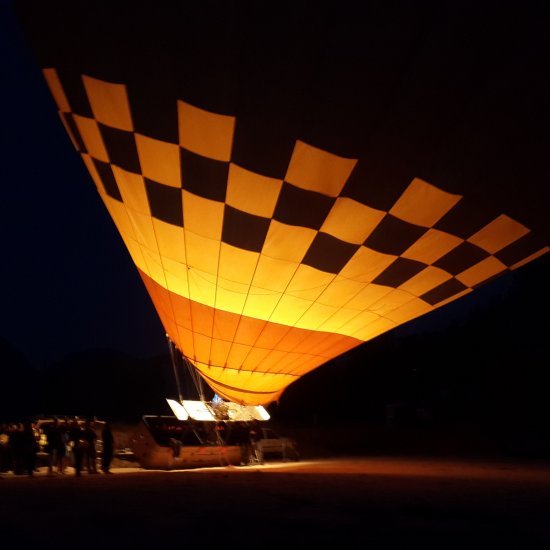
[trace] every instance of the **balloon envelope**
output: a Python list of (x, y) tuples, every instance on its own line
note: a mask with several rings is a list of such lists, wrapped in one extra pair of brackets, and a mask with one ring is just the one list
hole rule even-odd
[[(536, 200), (540, 184), (528, 175), (539, 144), (535, 126), (526, 134), (503, 125), (498, 106), (513, 98), (524, 59), (500, 67), (485, 28), (491, 14), (453, 12), (407, 3), (383, 10), (367, 6), (360, 22), (350, 9), (271, 8), (269, 13), (222, 3), (206, 6), (156, 6), (92, 3), (81, 6), (53, 2), (46, 5), (23, 3), (18, 10), (66, 130), (83, 161), (140, 274), (169, 337), (221, 397), (248, 405), (264, 405), (276, 400), (290, 383), (331, 359), (391, 329), (453, 301), (499, 275), (547, 253), (545, 208)], [(507, 121), (522, 119), (523, 112), (508, 103)], [(463, 36), (464, 21), (469, 21), (467, 41)], [(516, 171), (521, 164), (524, 177), (519, 181)], [(496, 44), (504, 47), (504, 29)]]

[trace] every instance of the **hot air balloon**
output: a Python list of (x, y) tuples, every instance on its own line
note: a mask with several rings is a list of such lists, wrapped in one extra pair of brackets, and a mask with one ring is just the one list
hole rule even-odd
[[(65, 127), (142, 278), (170, 340), (218, 396), (243, 405), (266, 405), (278, 399), (286, 388), (303, 375), (367, 341), (464, 296), (496, 277), (547, 253), (546, 205), (540, 199), (541, 182), (531, 175), (541, 151), (542, 127), (526, 121), (549, 85), (528, 69), (545, 59), (539, 37), (518, 13), (504, 6), (496, 18), (488, 8), (420, 3), (366, 3), (360, 12), (344, 2), (326, 7), (303, 3), (263, 6), (244, 3), (183, 3), (22, 3), (18, 13)], [(513, 23), (516, 37), (508, 41)]]

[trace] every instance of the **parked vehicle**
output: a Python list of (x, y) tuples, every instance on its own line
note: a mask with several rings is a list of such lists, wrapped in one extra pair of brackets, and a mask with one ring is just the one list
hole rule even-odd
[(280, 436), (273, 428), (263, 427), (261, 429), (263, 437), (258, 440), (257, 444), (264, 458), (278, 456), (284, 460), (299, 460), (300, 457), (296, 441), (292, 438)]

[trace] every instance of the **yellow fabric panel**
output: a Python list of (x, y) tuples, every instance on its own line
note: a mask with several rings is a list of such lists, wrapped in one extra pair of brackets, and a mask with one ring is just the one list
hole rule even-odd
[(290, 328), (279, 342), (277, 345), (277, 349), (279, 349), (283, 351), (287, 351), (303, 353), (302, 345), (305, 339), (313, 333), (310, 331), (306, 331), (295, 328)]
[(132, 119), (125, 85), (107, 82), (83, 75), (82, 78), (95, 119), (108, 126), (122, 130), (133, 131)]
[(129, 172), (113, 165), (112, 170), (124, 203), (127, 208), (145, 215), (149, 216), (151, 215), (143, 177), (140, 175)]
[(427, 264), (431, 264), (435, 262), (440, 258), (455, 248), (464, 241), (458, 237), (445, 232), (433, 229), (430, 229), (408, 248), (401, 256), (405, 258), (419, 261)]
[(293, 367), (292, 371), (288, 373), (297, 376), (302, 376), (313, 370), (325, 362), (327, 361), (314, 356), (303, 356), (303, 361), (299, 364)]
[(217, 114), (195, 107), (183, 101), (178, 101), (179, 144), (186, 149), (202, 156), (221, 161), (230, 161), (235, 121), (235, 117)]
[[(254, 392), (279, 392), (281, 387), (285, 386), (296, 380), (296, 376), (275, 373), (255, 372), (215, 366), (210, 366), (197, 362), (196, 365), (198, 369), (204, 372), (206, 376), (214, 378), (222, 385), (239, 388), (246, 388), (247, 391)], [(246, 394), (248, 398), (252, 399), (253, 397)], [(261, 399), (266, 399), (262, 395)]]
[(251, 346), (240, 344), (233, 341), (233, 344), (227, 358), (227, 366), (233, 369), (240, 369), (246, 358), (251, 349)]
[(246, 345), (255, 346), (258, 339), (268, 323), (264, 320), (241, 317), (234, 337), (234, 341)]
[(212, 341), (210, 353), (210, 364), (218, 366), (226, 366), (227, 358), (230, 352), (232, 346), (231, 342), (221, 340), (217, 339), (213, 339)]
[(224, 205), (225, 204), (198, 196), (183, 190), (183, 212), (185, 229), (203, 237), (219, 241), (221, 240), (224, 211)]
[(327, 319), (338, 311), (338, 308), (322, 304), (318, 302), (312, 303), (312, 305), (296, 323), (296, 327), (304, 329), (319, 330), (319, 328)]
[(413, 300), (394, 310), (394, 311), (387, 313), (385, 317), (398, 324), (402, 324), (410, 320), (420, 316), (433, 310), (432, 306), (420, 299), (413, 299)]
[(530, 230), (518, 222), (503, 214), (498, 217), (476, 233), (466, 240), (478, 246), (483, 249), (492, 254), (496, 253), (526, 234), (530, 231)]
[(213, 333), (214, 313), (215, 309), (190, 300), (190, 312), (192, 328), (194, 332), (211, 338)]
[(334, 280), (334, 274), (327, 273), (304, 264), (300, 264), (286, 290), (286, 294), (311, 301), (315, 301), (325, 290), (330, 283)]
[(283, 295), (272, 315), (270, 319), (273, 322), (291, 326), (293, 326), (308, 308), (312, 306), (312, 301), (294, 297), (295, 296)]
[(350, 338), (343, 334), (341, 337), (336, 339), (327, 337), (313, 350), (313, 354), (319, 357), (324, 361), (326, 361), (344, 353), (357, 346), (360, 341), (355, 338)]
[(222, 278), (248, 285), (251, 284), (260, 255), (259, 253), (237, 248), (222, 241), (220, 250), (219, 267), (218, 275)]
[(245, 370), (253, 370), (257, 369), (259, 365), (262, 365), (265, 358), (271, 351), (264, 348), (251, 348), (250, 352), (243, 363), (242, 368)]
[(216, 292), (216, 276), (194, 268), (188, 270), (189, 298), (203, 304), (213, 307), (215, 306)]
[(280, 373), (280, 369), (284, 367), (287, 356), (287, 352), (276, 350), (271, 350), (264, 358), (261, 363), (256, 366), (256, 372), (267, 373)]
[(160, 285), (165, 288), (166, 286), (166, 281), (164, 273), (164, 270), (160, 256), (160, 255), (152, 251), (141, 244), (140, 248), (147, 267), (146, 271), (152, 279)]
[(243, 315), (259, 319), (268, 319), (271, 315), (281, 297), (281, 293), (270, 293), (262, 289), (255, 287), (251, 287), (245, 306), (243, 310)]
[(217, 309), (214, 312), (214, 316), (213, 337), (220, 340), (223, 340), (230, 343), (235, 340), (235, 334), (242, 319), (239, 315)]
[(130, 237), (137, 242), (137, 235), (133, 225), (128, 215), (127, 209), (125, 208), (124, 204), (110, 197), (104, 192), (100, 192), (100, 195), (110, 214), (117, 228), (122, 235)]
[(214, 240), (200, 236), (190, 231), (184, 230), (186, 258), (189, 267), (204, 272), (212, 274), (217, 274), (219, 253), (220, 249), (220, 241)]
[(105, 162), (109, 162), (109, 158), (105, 147), (96, 121), (92, 119), (74, 114), (73, 118), (88, 152), (95, 159)]
[(290, 327), (276, 323), (268, 322), (264, 326), (254, 345), (258, 347), (269, 349), (278, 349), (278, 345), (283, 338), (288, 334)]
[(244, 296), (248, 294), (250, 287), (250, 285), (246, 283), (242, 283), (233, 281), (219, 277), (216, 279), (218, 280), (217, 287)]
[(210, 364), (210, 359), (211, 341), (210, 337), (205, 336), (196, 332), (193, 333), (194, 349), (194, 356), (195, 360), (199, 361), (206, 364)]
[(353, 307), (359, 309), (366, 309), (370, 307), (392, 291), (392, 288), (386, 286), (373, 284), (369, 284), (355, 296), (353, 300)]
[(380, 253), (368, 248), (361, 246), (340, 272), (341, 276), (361, 282), (369, 283), (386, 269), (398, 256)]
[(399, 288), (416, 296), (419, 296), (438, 286), (440, 284), (451, 278), (450, 274), (442, 269), (431, 266), (429, 266), (401, 285)]
[(104, 189), (103, 184), (100, 177), (90, 156), (82, 152), (81, 156), (87, 169), (91, 176), (96, 186), (100, 192), (100, 194), (104, 193)]
[(186, 357), (190, 358), (195, 357), (195, 350), (194, 343), (193, 334), (191, 330), (180, 325), (177, 325), (179, 338), (178, 341), (181, 345), (181, 350)]
[(365, 341), (372, 339), (381, 334), (396, 327), (398, 325), (387, 318), (381, 317), (380, 318), (354, 333), (352, 336), (360, 340)]
[(284, 292), (300, 264), (287, 261), (274, 259), (261, 253), (253, 279), (253, 286), (262, 289), (279, 292)]
[(485, 259), (457, 275), (456, 278), (465, 285), (469, 287), (473, 287), (491, 277), (506, 270), (507, 266), (494, 257), (490, 256)]
[(365, 288), (366, 284), (339, 276), (337, 276), (328, 286), (323, 293), (318, 299), (318, 302), (328, 305), (339, 307), (343, 306), (349, 303), (349, 306), (355, 307), (353, 300), (355, 296)]
[(272, 220), (263, 246), (262, 253), (270, 257), (300, 263), (304, 257), (317, 233), (315, 230), (303, 227), (291, 226)]
[[(157, 284), (147, 276), (142, 277), (142, 278), (146, 287), (149, 292), (157, 310), (163, 321), (169, 317), (177, 324), (177, 320), (174, 314), (174, 304), (173, 295)], [(173, 338), (174, 343), (178, 341), (177, 338)], [(174, 336), (177, 337), (177, 330), (175, 330)], [(179, 300), (179, 297), (175, 298)]]
[(359, 312), (355, 311), (355, 315), (350, 317), (345, 324), (339, 327), (340, 329), (338, 332), (342, 334), (349, 335), (353, 334), (363, 329), (369, 325), (369, 324), (373, 323), (379, 319), (379, 316), (374, 313), (367, 311)]
[(463, 197), (460, 195), (452, 194), (444, 191), (418, 178), (415, 178), (394, 205), (390, 211), (392, 215), (410, 223), (425, 227), (431, 227), (449, 211)]
[(185, 244), (184, 230), (182, 228), (160, 220), (153, 218), (152, 221), (159, 249), (161, 256), (166, 257), (181, 263), (186, 263)]
[(174, 294), (170, 294), (166, 293), (169, 297), (169, 299), (175, 320), (178, 325), (191, 331), (193, 325), (192, 321), (191, 306), (191, 302), (190, 300)]
[(181, 188), (180, 152), (178, 145), (162, 141), (138, 134), (134, 134), (141, 168), (143, 176), (154, 181), (173, 187)]
[(69, 104), (60, 81), (56, 69), (52, 68), (44, 68), (42, 71), (50, 91), (57, 105), (58, 109), (62, 112), (68, 113), (71, 112), (71, 108)]
[(321, 228), (321, 231), (329, 234), (341, 240), (351, 243), (358, 244), (362, 244), (371, 233), (385, 215), (385, 212), (371, 208), (356, 201), (345, 197), (338, 197), (336, 201)]
[(346, 334), (348, 329), (343, 328), (356, 317), (362, 313), (361, 311), (350, 308), (340, 308), (320, 326), (320, 330), (328, 332), (342, 333)]
[(151, 216), (139, 212), (127, 209), (127, 213), (135, 232), (136, 239), (140, 244), (157, 253), (159, 252)]
[(173, 260), (165, 256), (161, 255), (162, 263), (164, 267), (167, 289), (181, 296), (185, 297), (189, 296), (187, 265)]
[(61, 121), (73, 145), (75, 149), (75, 150), (79, 151), (79, 147), (73, 134), (73, 132), (67, 123), (64, 116), (59, 112), (58, 114)]
[(238, 314), (243, 310), (247, 299), (247, 295), (240, 287), (239, 291), (235, 291), (230, 288), (231, 285), (225, 285), (223, 279), (218, 279), (218, 283), (216, 291), (215, 303), (215, 307)]
[(304, 190), (315, 191), (333, 197), (338, 196), (356, 164), (358, 160), (340, 157), (326, 151), (317, 148), (298, 140), (295, 145), (288, 169), (284, 180)]
[(226, 203), (231, 206), (242, 211), (255, 215), (270, 218), (273, 214), (282, 185), (282, 180), (266, 177), (244, 169), (237, 165), (230, 163), (227, 190)]
[(547, 253), (550, 249), (550, 247), (545, 247), (540, 250), (517, 263), (511, 266), (510, 269), (513, 270), (518, 268), (536, 259), (537, 258), (542, 256)]
[(141, 270), (145, 273), (151, 276), (148, 269), (147, 263), (146, 263), (140, 246), (138, 242), (125, 234), (121, 233), (121, 236), (135, 265)]
[(414, 296), (401, 290), (394, 289), (387, 294), (380, 300), (374, 303), (370, 308), (371, 311), (381, 316), (385, 316), (388, 313), (409, 302), (414, 299)]
[(299, 366), (304, 360), (304, 355), (290, 352), (285, 356), (284, 363), (278, 366), (277, 371), (284, 374), (290, 373), (294, 374), (294, 369), (299, 367)]

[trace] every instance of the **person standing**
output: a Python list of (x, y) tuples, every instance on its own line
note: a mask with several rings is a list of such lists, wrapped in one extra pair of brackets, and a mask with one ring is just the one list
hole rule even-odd
[(111, 474), (110, 467), (112, 459), (114, 452), (114, 439), (110, 423), (109, 421), (106, 421), (101, 434), (102, 438), (102, 443), (103, 447), (102, 454), (102, 471), (106, 474)]
[(85, 467), (89, 474), (94, 474), (98, 473), (96, 465), (96, 443), (97, 435), (93, 427), (92, 423), (90, 419), (86, 419), (84, 428), (83, 433), (83, 438), (86, 442), (84, 458)]
[(80, 476), (81, 474), (82, 464), (86, 442), (83, 437), (83, 431), (79, 424), (78, 420), (74, 419), (71, 423), (68, 434), (69, 439), (72, 449), (74, 463), (75, 475)]

